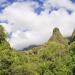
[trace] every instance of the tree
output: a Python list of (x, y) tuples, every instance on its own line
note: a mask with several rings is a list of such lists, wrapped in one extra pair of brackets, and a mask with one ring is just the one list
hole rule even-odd
[(5, 41), (6, 35), (4, 31), (4, 29), (0, 24), (0, 43), (3, 41)]
[(73, 52), (75, 55), (75, 41), (71, 43), (69, 47), (69, 50)]

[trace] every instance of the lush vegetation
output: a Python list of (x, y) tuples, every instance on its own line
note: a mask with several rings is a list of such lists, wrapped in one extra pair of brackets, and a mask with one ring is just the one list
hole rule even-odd
[[(17, 51), (11, 48), (10, 47), (9, 43), (5, 40), (6, 36), (6, 33), (5, 35), (4, 30), (2, 26), (0, 26), (0, 75), (75, 75), (75, 41), (70, 42), (70, 44), (68, 44), (68, 40), (63, 37), (60, 32), (58, 28), (56, 28), (53, 30), (53, 34), (51, 39), (46, 43), (43, 45), (36, 48), (35, 47), (27, 51)], [(74, 34), (74, 32), (72, 33)], [(74, 37), (74, 35), (72, 36)], [(73, 39), (75, 40), (74, 38)]]

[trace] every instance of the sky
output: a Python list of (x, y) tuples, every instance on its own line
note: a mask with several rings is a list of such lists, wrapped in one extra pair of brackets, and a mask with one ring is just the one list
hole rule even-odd
[(75, 28), (75, 0), (0, 0), (0, 26), (1, 24), (4, 28), (6, 33), (8, 33), (8, 37), (6, 38), (8, 42), (9, 42), (11, 47), (17, 49), (17, 50), (21, 50), (30, 46), (35, 45), (41, 45), (48, 41), (49, 39), (52, 35), (53, 29), (56, 27), (58, 27), (60, 30), (63, 36), (71, 36), (72, 33)]

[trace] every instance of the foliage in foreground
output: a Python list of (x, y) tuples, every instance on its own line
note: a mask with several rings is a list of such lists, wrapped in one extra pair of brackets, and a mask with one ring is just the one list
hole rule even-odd
[[(0, 42), (1, 40), (0, 45), (0, 75), (75, 75), (75, 41), (73, 41), (69, 46), (68, 43), (64, 41), (63, 35), (62, 37), (60, 36), (59, 38), (63, 38), (59, 40), (56, 39), (59, 37), (55, 36), (55, 35), (54, 33), (53, 38), (50, 42), (50, 40), (45, 44), (37, 48), (34, 48), (30, 50), (26, 51), (17, 51), (11, 48), (10, 47), (10, 46), (6, 40), (5, 39), (5, 34), (3, 30), (1, 30), (2, 32), (0, 36), (1, 37)], [(63, 43), (59, 42), (62, 40), (63, 40)], [(66, 46), (65, 42), (66, 43), (68, 44)]]

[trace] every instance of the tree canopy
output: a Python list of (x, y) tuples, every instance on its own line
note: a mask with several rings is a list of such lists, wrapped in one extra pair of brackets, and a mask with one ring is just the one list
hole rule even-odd
[(65, 42), (64, 38), (59, 31), (59, 29), (57, 28), (54, 29), (53, 34), (51, 38), (52, 39), (48, 41), (48, 42), (41, 46), (37, 47), (35, 47), (27, 51), (17, 51), (11, 48), (7, 41), (5, 40), (6, 36), (5, 32), (4, 34), (4, 29), (1, 25), (0, 27), (0, 75), (75, 75), (75, 41), (74, 41), (69, 45), (68, 43), (68, 46), (64, 44), (64, 40)]

